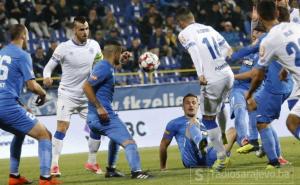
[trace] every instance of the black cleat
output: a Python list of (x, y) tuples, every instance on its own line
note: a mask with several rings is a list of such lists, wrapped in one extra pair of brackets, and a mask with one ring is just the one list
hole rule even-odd
[(126, 176), (115, 168), (106, 167), (105, 179), (106, 178), (119, 177), (123, 177)]
[(148, 173), (148, 172), (141, 171), (137, 171), (135, 172), (131, 172), (131, 178), (134, 179), (146, 179), (153, 178), (153, 176), (149, 174)]

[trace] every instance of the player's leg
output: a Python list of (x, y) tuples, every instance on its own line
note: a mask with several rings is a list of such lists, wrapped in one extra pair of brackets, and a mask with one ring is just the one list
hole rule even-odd
[(31, 184), (32, 182), (32, 181), (27, 179), (27, 178), (21, 176), (19, 172), (20, 157), (21, 157), (22, 146), (25, 136), (24, 134), (16, 134), (13, 139), (11, 143), (10, 150), (10, 172), (8, 185), (23, 184)]
[[(89, 147), (88, 157), (87, 161), (84, 166), (86, 170), (88, 170), (96, 174), (101, 174), (103, 173), (100, 166), (97, 162), (97, 153), (100, 147), (101, 141), (101, 136), (92, 132), (91, 131), (88, 140), (88, 149)], [(87, 105), (87, 104), (88, 103), (84, 102), (79, 106), (78, 106), (77, 110), (79, 113), (80, 117), (86, 120), (88, 112)]]
[(205, 149), (208, 143), (207, 140), (206, 135), (202, 135), (204, 134), (201, 132), (199, 123), (190, 123), (187, 128), (186, 135), (191, 137), (187, 137), (190, 138), (192, 141), (198, 148), (202, 155), (202, 156), (206, 154)]
[[(300, 140), (300, 101), (298, 100), (296, 101), (292, 101), (294, 102), (289, 101), (289, 106), (291, 109), (291, 111), (289, 115), (288, 116), (286, 123), (287, 127), (292, 134), (299, 140)], [(295, 105), (292, 105), (293, 104)]]
[(228, 117), (228, 113), (224, 103), (223, 104), (221, 110), (217, 115), (217, 120), (219, 124), (221, 130), (222, 136), (222, 138), (223, 144), (227, 144), (228, 140), (227, 142), (226, 133), (226, 126), (229, 119)]
[(57, 105), (57, 127), (56, 131), (52, 140), (52, 147), (53, 145), (52, 154), (52, 161), (51, 174), (54, 176), (58, 176), (58, 178), (61, 174), (59, 167), (59, 158), (61, 154), (63, 146), (63, 141), (65, 137), (70, 124), (70, 118), (77, 105), (68, 98), (59, 94), (58, 96)]
[(244, 92), (245, 90), (237, 88), (236, 88), (234, 89), (233, 89), (230, 101), (231, 107), (232, 107), (235, 118), (234, 122), (237, 133), (237, 141), (240, 146), (244, 146), (244, 145), (248, 144), (247, 125), (246, 121), (247, 113), (246, 104), (244, 96)]
[(120, 145), (115, 142), (112, 140), (111, 139), (109, 143), (108, 156), (108, 166), (106, 167), (106, 171), (105, 176), (106, 178), (115, 177), (124, 177), (125, 175), (116, 169), (116, 163), (118, 159), (118, 154), (120, 149)]
[(144, 179), (149, 178), (152, 176), (147, 173), (142, 171), (141, 166), (140, 158), (136, 143), (135, 142), (130, 134), (127, 129), (124, 123), (120, 120), (118, 116), (113, 116), (109, 119), (111, 119), (110, 124), (107, 126), (106, 135), (115, 142), (119, 144), (124, 147), (126, 158), (128, 162), (131, 169), (131, 177), (133, 178)]

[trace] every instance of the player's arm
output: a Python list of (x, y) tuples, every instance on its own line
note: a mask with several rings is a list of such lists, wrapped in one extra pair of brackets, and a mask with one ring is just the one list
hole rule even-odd
[(168, 147), (171, 142), (171, 140), (164, 138), (163, 137), (160, 143), (160, 169), (162, 170), (166, 170), (167, 155), (167, 151)]
[(246, 91), (245, 98), (247, 100), (251, 98), (253, 94), (260, 85), (264, 78), (265, 74), (265, 70), (272, 61), (273, 60), (271, 60), (274, 55), (277, 48), (281, 46), (275, 43), (274, 45), (274, 38), (271, 37), (273, 36), (270, 36), (262, 41), (262, 42), (259, 49), (259, 58), (258, 63), (253, 69), (253, 76), (251, 82), (250, 88), (247, 93)]
[(253, 71), (251, 70), (243, 73), (235, 74), (234, 76), (235, 80), (244, 80), (251, 79), (253, 75)]
[(62, 44), (55, 49), (55, 50), (52, 56), (46, 65), (43, 71), (43, 79), (44, 77), (43, 83), (46, 87), (50, 87), (52, 85), (53, 81), (51, 77), (52, 73), (56, 67), (61, 61), (63, 59)]
[(24, 61), (23, 65), (20, 65), (20, 69), (26, 83), (27, 88), (32, 92), (38, 95), (38, 97), (36, 101), (36, 105), (39, 106), (44, 104), (46, 99), (46, 93), (44, 89), (36, 82), (35, 77), (33, 70), (32, 64), (32, 60), (29, 54), (25, 54), (27, 55), (24, 55)]

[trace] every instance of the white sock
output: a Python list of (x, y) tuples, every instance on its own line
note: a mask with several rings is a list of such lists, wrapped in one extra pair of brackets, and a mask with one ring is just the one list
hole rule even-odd
[(99, 149), (101, 142), (101, 140), (97, 140), (90, 138), (89, 137), (88, 144), (89, 150), (88, 159), (88, 163), (95, 164), (97, 163), (96, 157), (98, 149)]
[(56, 166), (58, 165), (59, 157), (61, 153), (63, 146), (63, 140), (60, 140), (54, 137), (52, 139), (52, 166)]
[(218, 128), (211, 129), (207, 131), (208, 133), (209, 138), (212, 144), (212, 145), (217, 152), (217, 158), (220, 159), (224, 159), (226, 155), (225, 147), (224, 147), (221, 137), (221, 131), (219, 127), (216, 127)]

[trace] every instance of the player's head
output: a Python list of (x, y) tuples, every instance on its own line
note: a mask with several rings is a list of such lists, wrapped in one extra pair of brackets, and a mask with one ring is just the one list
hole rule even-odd
[(289, 0), (275, 0), (276, 5), (282, 7), (288, 7), (289, 3)]
[(255, 42), (262, 34), (266, 32), (266, 28), (264, 26), (261, 22), (258, 22), (258, 23), (254, 28), (251, 36), (252, 42)]
[(189, 25), (190, 24), (195, 22), (195, 19), (193, 14), (188, 8), (182, 7), (183, 8), (179, 8), (176, 13), (176, 18), (179, 25), (182, 29), (183, 29)]
[(257, 12), (259, 16), (259, 18), (264, 24), (264, 22), (273, 21), (277, 19), (278, 13), (278, 11), (275, 2), (271, 1), (260, 1), (257, 5)]
[(104, 59), (110, 60), (115, 65), (119, 65), (120, 63), (120, 58), (122, 50), (122, 46), (118, 40), (113, 39), (105, 42), (103, 51)]
[(73, 26), (74, 34), (77, 40), (81, 43), (83, 43), (87, 41), (89, 34), (89, 26), (87, 21), (85, 17), (83, 16), (78, 16), (74, 18)]
[(15, 41), (20, 42), (18, 43), (22, 44), (22, 47), (23, 49), (27, 49), (28, 33), (28, 31), (26, 27), (22, 24), (14, 24), (16, 25), (12, 25), (10, 29), (10, 36), (11, 41)]
[(198, 111), (199, 106), (198, 97), (195, 95), (191, 93), (188, 93), (188, 94), (184, 96), (183, 100), (183, 104), (182, 105), (185, 116), (192, 117), (196, 116)]
[(279, 14), (278, 17), (278, 21), (281, 22), (290, 22), (290, 13), (287, 7), (279, 6), (277, 8)]

